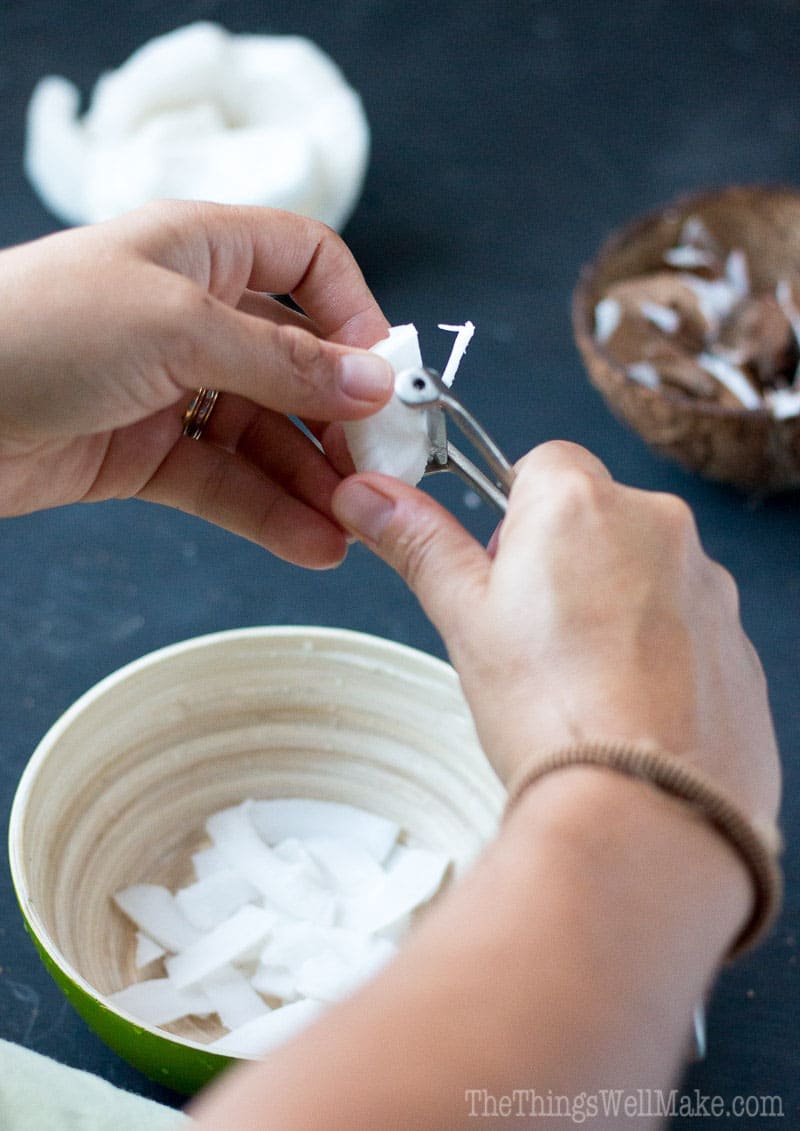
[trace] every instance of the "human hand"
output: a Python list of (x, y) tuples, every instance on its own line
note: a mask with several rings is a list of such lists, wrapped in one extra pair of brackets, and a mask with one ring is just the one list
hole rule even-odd
[[(333, 232), (315, 221), (273, 210), (170, 202), (146, 207), (118, 220), (56, 235), (0, 253), (0, 516), (68, 503), (134, 496), (178, 507), (226, 527), (299, 564), (320, 568), (336, 564), (346, 552), (346, 538), (331, 514), (330, 498), (341, 477), (325, 456), (286, 415), (296, 414), (318, 435), (327, 421), (360, 418), (377, 410), (392, 393), (392, 374), (387, 362), (363, 351), (387, 333), (388, 325), (344, 244)], [(202, 385), (223, 391), (200, 443), (183, 436), (181, 418), (195, 388)], [(266, 294), (290, 294), (305, 314), (296, 313)]]
[(404, 577), (443, 637), (468, 699), (484, 749), (504, 781), (534, 753), (586, 740), (648, 742), (695, 765), (733, 797), (752, 818), (772, 822), (780, 799), (778, 758), (763, 674), (757, 657), (740, 624), (736, 588), (729, 574), (703, 554), (690, 510), (676, 497), (637, 490), (614, 483), (603, 465), (579, 446), (555, 442), (540, 446), (519, 463), (506, 517), (487, 552), (453, 518), (426, 495), (386, 477), (365, 474), (344, 481), (333, 497), (334, 513)]

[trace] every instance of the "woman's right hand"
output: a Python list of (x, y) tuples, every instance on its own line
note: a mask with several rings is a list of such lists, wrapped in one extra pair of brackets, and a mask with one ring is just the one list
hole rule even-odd
[(585, 740), (649, 743), (693, 763), (737, 801), (752, 819), (774, 821), (780, 794), (779, 763), (762, 668), (739, 620), (737, 591), (731, 576), (703, 553), (690, 509), (675, 496), (640, 491), (615, 483), (599, 460), (577, 445), (553, 441), (536, 448), (519, 463), (506, 517), (486, 551), (452, 516), (422, 492), (375, 474), (354, 476), (341, 483), (333, 497), (334, 514), (405, 578), (442, 636), (470, 704), (484, 749), (504, 781), (535, 753)]

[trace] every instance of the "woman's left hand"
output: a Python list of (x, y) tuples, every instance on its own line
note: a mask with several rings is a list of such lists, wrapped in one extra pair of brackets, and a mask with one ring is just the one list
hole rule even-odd
[[(134, 496), (184, 509), (255, 541), (288, 560), (317, 569), (334, 565), (344, 556), (347, 541), (331, 512), (330, 499), (340, 477), (320, 449), (288, 417), (294, 414), (318, 433), (327, 421), (360, 418), (378, 410), (391, 394), (393, 373), (386, 362), (365, 350), (387, 333), (387, 323), (344, 243), (326, 226), (292, 214), (263, 209), (169, 202), (148, 206), (116, 221), (64, 232), (0, 253), (0, 515), (18, 514), (65, 503)], [(221, 394), (200, 442), (182, 435), (182, 415), (199, 385), (219, 389)], [(272, 296), (289, 293), (303, 313), (295, 313)]]

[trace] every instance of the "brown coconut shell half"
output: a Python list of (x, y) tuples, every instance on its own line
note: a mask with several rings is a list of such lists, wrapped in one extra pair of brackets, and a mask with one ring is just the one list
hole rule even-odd
[(745, 253), (753, 292), (773, 291), (778, 281), (800, 279), (800, 191), (786, 187), (734, 186), (682, 198), (621, 228), (605, 242), (594, 261), (583, 268), (572, 298), (572, 321), (576, 341), (592, 383), (600, 390), (612, 410), (642, 436), (657, 452), (710, 479), (726, 482), (755, 495), (800, 487), (800, 416), (777, 421), (768, 410), (733, 407), (699, 399), (671, 387), (650, 388), (629, 377), (625, 368), (595, 340), (594, 308), (611, 284), (631, 277), (664, 269), (663, 252), (676, 245), (682, 226), (689, 217), (698, 217), (725, 252), (739, 248)]

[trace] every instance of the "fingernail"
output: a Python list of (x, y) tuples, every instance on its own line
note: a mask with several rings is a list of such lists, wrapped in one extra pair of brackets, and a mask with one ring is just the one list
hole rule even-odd
[(334, 500), (334, 510), (337, 517), (345, 526), (354, 531), (361, 537), (376, 543), (391, 519), (395, 506), (391, 499), (360, 482), (349, 484), (345, 482), (337, 490)]
[(393, 384), (393, 370), (387, 361), (377, 355), (366, 352), (345, 354), (340, 361), (340, 387), (349, 396), (355, 399), (374, 401), (384, 401)]

